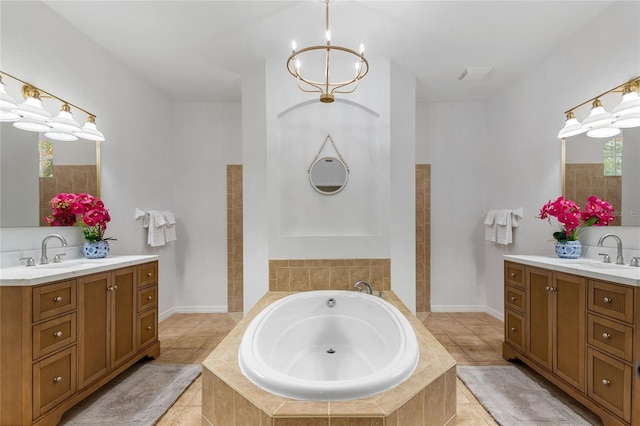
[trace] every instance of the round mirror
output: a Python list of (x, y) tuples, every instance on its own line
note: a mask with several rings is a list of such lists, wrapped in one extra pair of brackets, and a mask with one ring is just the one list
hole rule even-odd
[(333, 157), (323, 157), (315, 161), (309, 169), (309, 179), (311, 184), (314, 189), (323, 194), (335, 194), (341, 191), (346, 186), (349, 172), (346, 166), (340, 159)]

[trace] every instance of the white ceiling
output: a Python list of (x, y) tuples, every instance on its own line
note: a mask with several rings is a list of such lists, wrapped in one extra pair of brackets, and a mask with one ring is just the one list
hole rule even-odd
[[(366, 55), (370, 60), (387, 59), (411, 71), (417, 76), (417, 101), (474, 101), (486, 99), (504, 84), (516, 78), (555, 48), (572, 44), (572, 34), (599, 14), (614, 1), (396, 1), (337, 0), (330, 5), (330, 25), (332, 32), (332, 43), (356, 49), (361, 41), (366, 45)], [(44, 0), (51, 9), (132, 70), (175, 101), (239, 101), (241, 97), (240, 75), (266, 58), (282, 59), (284, 73), (291, 42), (294, 38), (300, 47), (324, 43), (324, 2), (317, 0), (295, 1), (221, 1), (217, 0), (185, 1), (72, 1)], [(467, 66), (494, 66), (483, 81), (463, 81), (457, 80)]]

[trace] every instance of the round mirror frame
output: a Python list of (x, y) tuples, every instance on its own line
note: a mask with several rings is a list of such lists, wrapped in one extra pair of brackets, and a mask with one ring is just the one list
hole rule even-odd
[[(314, 161), (310, 168), (308, 169), (308, 173), (309, 181), (312, 187), (318, 192), (325, 195), (333, 195), (338, 193), (344, 189), (347, 184), (349, 175), (349, 170), (343, 161), (335, 157), (328, 156), (320, 158)], [(312, 177), (312, 172), (315, 167), (321, 162), (327, 162), (327, 160), (330, 162), (337, 161), (343, 168), (345, 177), (344, 178), (344, 182), (336, 189), (331, 191), (323, 190), (323, 186), (319, 186), (314, 183)], [(325, 186), (324, 188), (329, 188)]]

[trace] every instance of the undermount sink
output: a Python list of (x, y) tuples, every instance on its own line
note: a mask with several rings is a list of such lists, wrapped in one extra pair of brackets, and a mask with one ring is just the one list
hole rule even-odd
[(624, 265), (612, 263), (608, 263), (586, 260), (575, 260), (577, 261), (566, 262), (566, 264), (580, 266), (597, 269), (624, 269), (631, 268), (627, 265)]
[(54, 269), (75, 268), (81, 268), (85, 266), (92, 266), (100, 262), (96, 260), (84, 259), (79, 259), (77, 260), (64, 261), (57, 263), (52, 263), (36, 265), (36, 268), (41, 269)]

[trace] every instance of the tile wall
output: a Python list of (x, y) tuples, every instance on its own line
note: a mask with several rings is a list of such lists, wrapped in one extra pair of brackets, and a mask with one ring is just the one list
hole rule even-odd
[(243, 307), (243, 208), (243, 194), (242, 165), (227, 165), (227, 241), (228, 285), (228, 312), (243, 312)]
[(43, 218), (51, 214), (50, 200), (56, 195), (61, 192), (86, 193), (93, 195), (98, 195), (97, 186), (97, 171), (95, 165), (59, 165), (53, 167), (53, 177), (47, 177), (39, 178), (40, 194), (39, 207), (40, 205), (40, 226), (48, 226)]
[[(570, 199), (575, 201), (578, 205), (583, 206), (589, 196), (594, 195), (609, 202), (619, 210), (622, 205), (622, 176), (604, 176), (604, 167), (602, 163), (574, 163), (565, 165), (565, 196)], [(620, 226), (620, 218), (618, 216), (611, 226)]]

